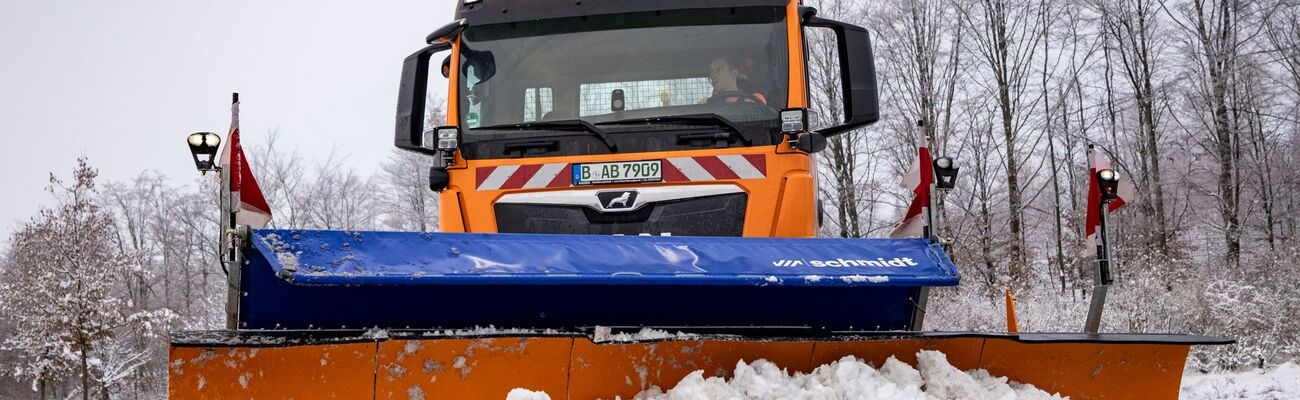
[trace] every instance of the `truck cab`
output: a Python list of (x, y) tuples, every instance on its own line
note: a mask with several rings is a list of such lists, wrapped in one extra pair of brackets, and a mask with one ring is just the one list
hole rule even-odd
[[(875, 122), (879, 118), (875, 73), (866, 29), (816, 16), (816, 9), (801, 6), (797, 0), (462, 0), (457, 7), (457, 20), (427, 36), (427, 46), (408, 57), (403, 67), (395, 141), (397, 147), (434, 156), (429, 186), (440, 193), (442, 232), (693, 236), (815, 237), (819, 218), (814, 153), (824, 147), (825, 138)], [(810, 131), (804, 31), (829, 28), (838, 38), (844, 120), (833, 126)], [(441, 73), (448, 79), (446, 121), (439, 127), (425, 121), (430, 73)]]

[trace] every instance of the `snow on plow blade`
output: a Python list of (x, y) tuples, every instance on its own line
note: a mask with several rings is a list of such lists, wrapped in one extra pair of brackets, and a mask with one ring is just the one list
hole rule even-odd
[(914, 366), (918, 350), (937, 350), (946, 353), (950, 363), (963, 370), (982, 368), (993, 374), (1077, 399), (1176, 399), (1185, 359), (1191, 345), (1227, 343), (1215, 338), (1175, 335), (997, 334), (893, 333), (887, 336), (843, 336), (808, 339), (750, 339), (738, 337), (676, 336), (648, 342), (600, 343), (583, 334), (533, 334), (454, 336), (415, 331), (386, 331), (382, 335), (320, 331), (283, 331), (256, 333), (227, 331), (174, 335), (170, 353), (169, 394), (172, 399), (281, 398), (398, 399), (504, 399), (510, 390), (519, 387), (548, 392), (554, 399), (630, 398), (653, 384), (667, 389), (694, 370), (704, 370), (706, 376), (722, 375), (734, 368), (737, 361), (764, 358), (783, 368), (803, 372), (850, 355), (879, 366), (891, 355)]
[(922, 239), (783, 239), (715, 237), (666, 237), (260, 230), (254, 232), (242, 266), (238, 318), (240, 329), (463, 328), (489, 325), (514, 328), (561, 329), (596, 326), (797, 327), (825, 330), (910, 330), (922, 287), (957, 285), (958, 271), (939, 246)]

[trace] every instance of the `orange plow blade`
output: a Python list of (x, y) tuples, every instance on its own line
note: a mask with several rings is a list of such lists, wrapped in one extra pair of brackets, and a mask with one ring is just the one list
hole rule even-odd
[(703, 370), (706, 376), (725, 376), (738, 362), (763, 358), (792, 371), (806, 372), (846, 356), (854, 356), (879, 366), (891, 355), (914, 366), (920, 349), (945, 352), (951, 364), (964, 370), (979, 369), (1077, 399), (1176, 399), (1184, 363), (1191, 345), (1228, 343), (1222, 339), (1181, 335), (1121, 335), (937, 333), (797, 339), (753, 339), (699, 336), (630, 343), (598, 343), (586, 336), (550, 335), (478, 337), (430, 337), (416, 333), (393, 333), (382, 338), (342, 337), (325, 338), (293, 337), (302, 333), (280, 332), (276, 338), (251, 340), (248, 333), (221, 340), (174, 337), (170, 355), (169, 396), (174, 399), (221, 399), (236, 398), (405, 399), (409, 398), (504, 399), (512, 388), (547, 392), (553, 399), (631, 398), (653, 384), (667, 390), (692, 371)]

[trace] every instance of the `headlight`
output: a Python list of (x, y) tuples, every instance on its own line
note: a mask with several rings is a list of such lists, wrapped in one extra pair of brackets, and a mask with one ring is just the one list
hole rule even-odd
[(1098, 178), (1103, 181), (1114, 182), (1119, 180), (1119, 176), (1118, 172), (1110, 169), (1105, 169), (1098, 171)]

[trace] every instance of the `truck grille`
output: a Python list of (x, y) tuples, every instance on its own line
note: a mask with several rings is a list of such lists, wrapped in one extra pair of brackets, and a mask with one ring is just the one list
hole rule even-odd
[(498, 231), (502, 233), (541, 233), (564, 234), (631, 235), (713, 236), (741, 236), (747, 202), (747, 194), (742, 192), (660, 201), (649, 201), (630, 211), (601, 211), (587, 205), (558, 204), (516, 203), (499, 202), (494, 205)]

